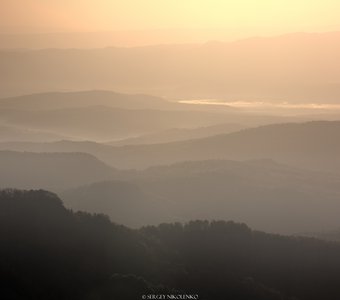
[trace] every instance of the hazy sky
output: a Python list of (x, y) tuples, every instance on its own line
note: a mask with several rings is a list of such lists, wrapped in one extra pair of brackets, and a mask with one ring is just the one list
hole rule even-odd
[(166, 29), (223, 29), (227, 34), (239, 36), (283, 33), (297, 31), (325, 31), (340, 30), (340, 20), (339, 16), (340, 6), (340, 0), (118, 0), (0, 0), (0, 32), (45, 32), (68, 31), (100, 31), (105, 30)]

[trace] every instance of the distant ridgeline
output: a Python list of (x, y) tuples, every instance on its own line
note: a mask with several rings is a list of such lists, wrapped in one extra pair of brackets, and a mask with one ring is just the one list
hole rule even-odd
[(1, 299), (8, 299), (142, 299), (142, 295), (154, 294), (159, 295), (198, 294), (200, 299), (216, 300), (220, 299), (247, 300), (285, 299), (316, 300), (324, 299), (331, 300), (340, 299), (340, 245), (311, 238), (288, 237), (253, 231), (245, 225), (232, 222), (218, 221), (193, 221), (186, 224), (164, 224), (134, 230), (112, 223), (105, 215), (91, 214), (67, 210), (56, 195), (42, 190), (21, 191), (17, 190), (1, 190), (0, 195), (0, 279)]

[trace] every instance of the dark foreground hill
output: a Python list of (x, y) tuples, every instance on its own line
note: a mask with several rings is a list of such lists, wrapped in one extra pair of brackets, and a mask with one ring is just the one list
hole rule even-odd
[(230, 299), (239, 300), (318, 300), (322, 299), (335, 300), (340, 298), (340, 245), (309, 238), (288, 237), (253, 231), (243, 224), (220, 221), (209, 222), (203, 221), (193, 221), (186, 224), (162, 224), (156, 227), (147, 227), (137, 230), (132, 230), (112, 223), (102, 215), (92, 215), (80, 212), (76, 213), (66, 210), (56, 195), (43, 191), (30, 191), (2, 190), (0, 194), (0, 279), (1, 296), (5, 299), (119, 299), (126, 300), (141, 299), (143, 295), (198, 295), (199, 299), (214, 300)]

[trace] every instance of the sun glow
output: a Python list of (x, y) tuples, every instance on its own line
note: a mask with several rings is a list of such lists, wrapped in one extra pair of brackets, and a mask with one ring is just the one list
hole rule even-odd
[(4, 31), (14, 31), (23, 30), (35, 32), (43, 32), (56, 30), (69, 31), (79, 30), (84, 31), (113, 30), (143, 30), (171, 28), (184, 29), (223, 29), (226, 36), (243, 36), (273, 34), (295, 31), (324, 31), (340, 29), (338, 18), (338, 12), (340, 8), (340, 2), (327, 0), (323, 1), (303, 0), (298, 1), (288, 0), (232, 0), (228, 1), (222, 0), (161, 0), (130, 0), (120, 1), (98, 0), (61, 0), (57, 1), (29, 0), (2, 0), (0, 6), (0, 28)]

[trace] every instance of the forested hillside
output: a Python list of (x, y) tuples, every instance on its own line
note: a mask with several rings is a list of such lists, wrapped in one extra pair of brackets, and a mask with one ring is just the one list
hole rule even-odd
[(200, 299), (279, 300), (298, 299), (303, 300), (336, 299), (340, 298), (340, 245), (311, 238), (288, 237), (253, 231), (244, 224), (240, 224), (229, 221), (192, 221), (185, 224), (164, 224), (133, 230), (113, 223), (105, 216), (70, 211), (64, 208), (61, 200), (54, 194), (41, 190), (32, 191), (2, 190), (0, 194), (0, 264), (1, 292), (4, 299), (136, 299), (148, 294), (196, 294)]

